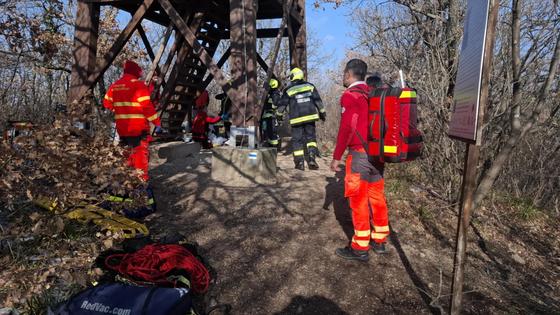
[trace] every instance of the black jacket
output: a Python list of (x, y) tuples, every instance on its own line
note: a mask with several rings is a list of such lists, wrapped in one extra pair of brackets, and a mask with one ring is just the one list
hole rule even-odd
[(278, 113), (282, 114), (288, 107), (290, 122), (291, 126), (296, 126), (302, 124), (319, 120), (322, 115), (324, 119), (325, 111), (320, 95), (314, 85), (303, 80), (293, 81), (291, 85), (286, 88), (279, 103)]

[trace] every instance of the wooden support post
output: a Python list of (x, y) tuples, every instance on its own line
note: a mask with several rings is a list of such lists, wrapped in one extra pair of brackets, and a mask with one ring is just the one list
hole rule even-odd
[(87, 82), (88, 84), (81, 87), (76, 93), (78, 100), (82, 98), (89, 89), (93, 87), (93, 86), (110, 66), (126, 44), (132, 35), (134, 31), (138, 26), (155, 0), (144, 0), (135, 13), (125, 28), (120, 34), (113, 45), (104, 56), (100, 64), (97, 66), (95, 71), (88, 76)]
[[(464, 166), (463, 179), (457, 236), (452, 289), (452, 298), (450, 312), (451, 315), (459, 315), (462, 308), (463, 287), (464, 279), (464, 272), (466, 260), (467, 234), (470, 223), (471, 214), (474, 210), (474, 194), (476, 190), (477, 168), (480, 152), (480, 146), (476, 144), (467, 144), (466, 155)], [(484, 119), (485, 108), (489, 100), (489, 90), (492, 67), (493, 53), (495, 41), (495, 34), (499, 10), (499, 0), (490, 0), (490, 9), (487, 26), (486, 40), (486, 44), (484, 48), (484, 58), (482, 70), (482, 76), (479, 105), (479, 121), (483, 123)], [(478, 137), (482, 136), (480, 130), (482, 123), (480, 123), (477, 132)]]
[(246, 126), (248, 119), (252, 116), (257, 118), (257, 85), (256, 42), (256, 26), (257, 0), (230, 0), (230, 38), (231, 46), (230, 67), (233, 81), (232, 88), (239, 97), (235, 100), (231, 99), (233, 104), (232, 121), (233, 125), (240, 126)]
[(70, 85), (67, 98), (68, 103), (79, 99), (81, 91), (89, 89), (94, 84), (89, 79), (90, 75), (95, 71), (97, 52), (97, 43), (99, 31), (100, 9), (99, 4), (91, 3), (78, 2), (75, 25), (74, 47), (73, 53), (74, 61), (72, 69)]
[(293, 20), (290, 24), (290, 29), (296, 28), (294, 33), (295, 37), (293, 41), (294, 42), (290, 41), (290, 53), (291, 67), (298, 67), (303, 70), (307, 76), (307, 43), (305, 11), (305, 0), (296, 0), (296, 7), (300, 15), (302, 23), (298, 25), (294, 25)]
[(163, 9), (165, 10), (173, 24), (177, 27), (178, 31), (182, 34), (186, 42), (192, 48), (194, 52), (211, 73), (218, 84), (225, 88), (228, 95), (234, 104), (239, 103), (237, 94), (231, 89), (227, 88), (227, 82), (221, 70), (214, 62), (212, 58), (204, 48), (198, 42), (194, 33), (189, 28), (185, 22), (180, 16), (171, 3), (167, 0), (158, 0)]

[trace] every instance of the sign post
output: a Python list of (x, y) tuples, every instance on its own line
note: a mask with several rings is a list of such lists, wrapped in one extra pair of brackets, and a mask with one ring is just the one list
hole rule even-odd
[(476, 189), (477, 166), (479, 159), (480, 151), (482, 126), (484, 112), (488, 99), (496, 27), (499, 9), (499, 0), (469, 0), (468, 2), (456, 86), (454, 93), (455, 104), (448, 135), (453, 138), (466, 142), (466, 152), (463, 175), (455, 255), (450, 314), (459, 315), (462, 308), (462, 297), (466, 256), (467, 232), (470, 221), (471, 213), (474, 209), (474, 194)]

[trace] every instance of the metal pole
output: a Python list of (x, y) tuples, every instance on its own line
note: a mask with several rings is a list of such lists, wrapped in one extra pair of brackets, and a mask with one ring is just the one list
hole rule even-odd
[(450, 315), (459, 315), (462, 308), (462, 301), (464, 277), (464, 271), (466, 260), (467, 234), (468, 227), (470, 223), (471, 214), (474, 210), (474, 194), (476, 190), (477, 168), (480, 154), (481, 134), (480, 126), (484, 120), (484, 114), (486, 105), (489, 99), (489, 86), (492, 69), (493, 52), (495, 40), (495, 31), (498, 18), (499, 8), (499, 0), (490, 0), (490, 9), (487, 27), (487, 33), (486, 44), (484, 48), (484, 55), (481, 90), (480, 95), (479, 122), (480, 120), (479, 129), (477, 132), (477, 143), (473, 143), (467, 144), (465, 161), (464, 166), (461, 200), (457, 233), (457, 238), (452, 289), (452, 298), (450, 310)]

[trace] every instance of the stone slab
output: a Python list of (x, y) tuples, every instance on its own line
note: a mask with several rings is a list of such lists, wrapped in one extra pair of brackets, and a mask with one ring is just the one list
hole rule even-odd
[(159, 144), (154, 148), (157, 150), (157, 156), (159, 159), (163, 159), (167, 162), (171, 162), (178, 159), (191, 158), (196, 158), (199, 154), (201, 147), (199, 143), (187, 143), (180, 141), (174, 141), (176, 142), (171, 142)]
[(224, 147), (213, 148), (212, 168), (211, 177), (214, 180), (229, 186), (243, 187), (247, 187), (259, 185), (271, 185), (276, 184), (277, 160), (276, 162), (277, 152), (275, 148), (263, 148), (255, 149)]

